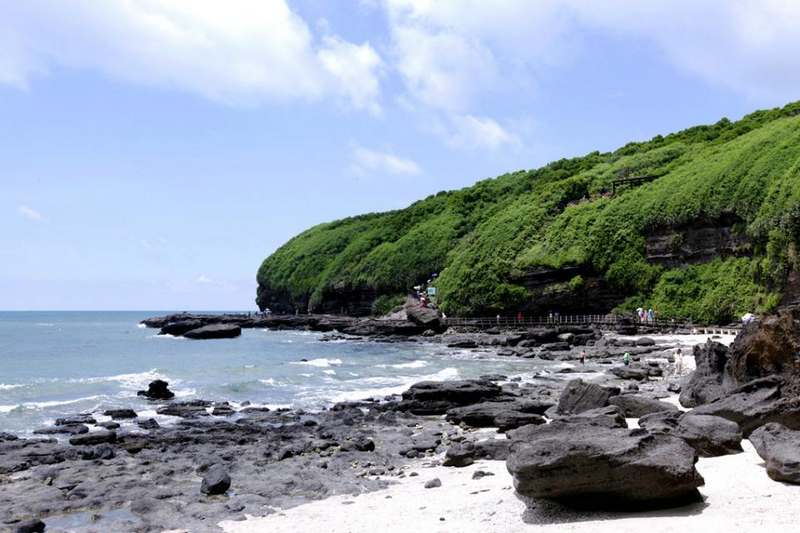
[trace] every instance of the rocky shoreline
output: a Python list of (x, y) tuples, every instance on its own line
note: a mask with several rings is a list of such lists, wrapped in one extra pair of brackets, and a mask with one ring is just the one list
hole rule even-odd
[[(544, 500), (581, 508), (637, 510), (681, 505), (697, 499), (704, 480), (695, 468), (696, 459), (739, 452), (741, 439), (749, 436), (767, 462), (767, 474), (774, 479), (797, 482), (797, 438), (800, 421), (797, 368), (773, 342), (788, 335), (800, 342), (800, 318), (785, 314), (744, 330), (730, 348), (712, 341), (693, 350), (698, 370), (687, 380), (661, 379), (672, 372), (671, 346), (658, 345), (649, 338), (621, 339), (595, 331), (535, 330), (522, 332), (438, 333), (427, 337), (459, 349), (494, 350), (515, 350), (514, 356), (551, 354), (555, 358), (576, 360), (578, 350), (586, 350), (588, 362), (577, 370), (585, 379), (568, 379), (576, 367), (565, 367), (560, 375), (540, 376), (528, 383), (495, 374), (476, 380), (417, 383), (400, 396), (341, 403), (317, 412), (247, 406), (237, 409), (224, 402), (170, 400), (167, 383), (155, 382), (142, 395), (151, 399), (158, 414), (172, 419), (172, 424), (161, 424), (128, 408), (76, 414), (39, 431), (46, 436), (24, 439), (0, 433), (0, 524), (13, 531), (80, 529), (88, 531), (219, 531), (218, 522), (260, 516), (336, 494), (356, 494), (378, 490), (416, 473), (415, 459), (457, 468), (482, 460), (507, 461), (518, 496), (533, 505)], [(662, 399), (681, 389), (686, 413)], [(617, 355), (623, 350), (634, 355), (630, 366), (621, 366)], [(486, 438), (485, 428), (497, 428), (497, 438)], [(627, 419), (639, 419), (639, 428), (630, 429)], [(150, 327), (164, 327), (173, 322), (149, 322)]]

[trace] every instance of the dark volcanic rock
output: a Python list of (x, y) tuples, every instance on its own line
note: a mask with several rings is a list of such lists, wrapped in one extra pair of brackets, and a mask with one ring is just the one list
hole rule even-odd
[(137, 395), (146, 397), (155, 400), (168, 400), (174, 398), (174, 393), (168, 389), (168, 382), (159, 379), (151, 382), (148, 386), (148, 391), (138, 391)]
[(363, 435), (359, 435), (341, 444), (341, 449), (344, 451), (354, 451), (369, 452), (375, 450), (375, 444), (373, 440)]
[(44, 533), (46, 526), (44, 522), (38, 519), (32, 519), (16, 524), (13, 531), (16, 533)]
[(509, 398), (508, 393), (504, 392), (501, 387), (489, 381), (471, 380), (455, 381), (438, 382), (428, 381), (414, 384), (402, 394), (402, 400), (397, 406), (398, 410), (407, 411), (419, 415), (427, 415), (444, 414), (449, 409), (495, 399)]
[(653, 370), (649, 367), (637, 366), (630, 365), (632, 366), (620, 366), (609, 369), (608, 372), (621, 379), (642, 381), (647, 379), (653, 374)]
[(691, 412), (685, 413), (677, 411), (663, 411), (642, 417), (639, 421), (639, 425), (651, 433), (668, 434), (682, 439), (695, 449), (700, 456), (707, 457), (713, 457), (741, 452), (742, 433), (736, 423), (720, 417), (708, 415), (698, 415)]
[(444, 330), (439, 313), (434, 309), (417, 305), (406, 305), (405, 309), (408, 320), (427, 330), (440, 331)]
[(793, 431), (777, 423), (769, 423), (755, 430), (749, 437), (760, 457), (765, 460), (767, 473), (771, 479), (800, 485), (800, 431)]
[(511, 440), (507, 439), (485, 439), (473, 443), (473, 451), (475, 459), (502, 460), (506, 460), (510, 451)]
[(110, 410), (106, 410), (103, 414), (110, 417), (115, 420), (122, 419), (127, 419), (136, 418), (137, 416), (136, 412), (131, 409), (112, 409)]
[(629, 418), (639, 418), (648, 414), (663, 411), (678, 411), (677, 407), (671, 404), (636, 394), (620, 394), (609, 399), (609, 404), (617, 406), (621, 408), (625, 416)]
[(675, 506), (699, 500), (697, 488), (705, 483), (695, 468), (696, 456), (694, 449), (680, 439), (665, 435), (652, 435), (643, 430), (611, 429), (585, 424), (554, 424), (540, 426), (531, 440), (513, 442), (507, 464), (518, 493), (526, 498), (555, 500), (574, 507), (597, 509), (629, 509), (634, 510)]
[(484, 402), (467, 406), (454, 408), (447, 411), (446, 419), (453, 424), (463, 423), (468, 426), (475, 427), (500, 427), (508, 429), (529, 423), (536, 424), (545, 422), (540, 415), (555, 404), (551, 402), (526, 400), (515, 400), (502, 402)]
[(466, 443), (464, 444), (455, 444), (449, 447), (445, 454), (445, 458), (443, 462), (443, 466), (464, 467), (474, 464), (474, 458), (475, 452), (474, 447), (470, 444)]
[(231, 324), (210, 324), (185, 332), (183, 336), (190, 339), (223, 339), (239, 337), (241, 334), (241, 328), (239, 325)]
[(160, 426), (156, 420), (152, 418), (147, 418), (149, 419), (138, 420), (137, 423), (138, 426), (143, 429), (150, 430), (158, 429)]
[(231, 479), (226, 468), (223, 465), (215, 464), (206, 471), (201, 483), (201, 492), (210, 495), (215, 495), (224, 494), (230, 487), (231, 483)]
[(724, 369), (728, 359), (728, 349), (725, 345), (709, 340), (705, 345), (696, 345), (693, 352), (696, 368), (688, 381), (682, 388), (680, 396), (680, 404), (685, 407), (695, 407), (720, 398), (726, 393), (723, 385)]
[(189, 319), (187, 320), (181, 320), (168, 323), (161, 328), (159, 334), (162, 335), (169, 335), (180, 336), (191, 330), (197, 329), (205, 325), (205, 321), (197, 319)]
[(158, 414), (163, 415), (176, 416), (186, 418), (192, 418), (210, 416), (206, 408), (211, 407), (212, 403), (208, 401), (200, 400), (190, 400), (192, 401), (178, 402), (171, 403), (160, 408), (156, 411)]
[(61, 425), (48, 428), (38, 429), (32, 432), (36, 434), (50, 435), (55, 434), (68, 434), (75, 435), (88, 433), (89, 429), (86, 425), (80, 424), (76, 424), (72, 425)]
[(70, 444), (77, 446), (94, 445), (105, 443), (112, 443), (116, 441), (117, 435), (115, 431), (104, 430), (75, 436), (69, 439)]
[(609, 402), (609, 398), (619, 394), (619, 389), (615, 387), (604, 387), (596, 384), (584, 382), (580, 378), (569, 382), (562, 393), (557, 406), (557, 413), (562, 415), (569, 414), (576, 414), (587, 410), (606, 406)]
[(746, 437), (756, 428), (769, 422), (778, 422), (792, 429), (800, 429), (800, 397), (782, 398), (781, 389), (782, 381), (778, 378), (773, 376), (756, 380), (734, 390), (722, 398), (695, 408), (691, 412), (695, 414), (703, 414), (719, 416), (737, 423)]
[(56, 426), (68, 425), (91, 424), (95, 424), (96, 421), (91, 414), (87, 413), (63, 418), (57, 418), (55, 422)]

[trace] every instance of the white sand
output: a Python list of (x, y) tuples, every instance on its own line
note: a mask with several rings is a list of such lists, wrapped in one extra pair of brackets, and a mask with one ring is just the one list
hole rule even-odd
[[(523, 517), (526, 507), (515, 495), (511, 477), (506, 470), (504, 461), (480, 461), (466, 468), (425, 467), (421, 460), (407, 470), (419, 472), (419, 476), (405, 478), (387, 489), (357, 496), (337, 496), (281, 511), (263, 518), (249, 518), (241, 522), (226, 521), (219, 524), (228, 533), (281, 532), (381, 533), (390, 532), (513, 532), (524, 531), (638, 533), (678, 532), (799, 531), (800, 487), (775, 482), (768, 478), (761, 461), (748, 441), (743, 441), (744, 454), (700, 460), (697, 467), (707, 484), (700, 489), (705, 498), (705, 503), (676, 509), (643, 513), (610, 515), (530, 512)], [(424, 489), (424, 482), (437, 477), (442, 483), (441, 488)], [(470, 477), (477, 470), (491, 471), (496, 475), (474, 480)]]

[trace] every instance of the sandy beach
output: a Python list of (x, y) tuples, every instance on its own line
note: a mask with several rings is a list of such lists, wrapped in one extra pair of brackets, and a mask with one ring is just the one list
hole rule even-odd
[[(772, 481), (767, 475), (762, 462), (748, 440), (742, 441), (743, 453), (715, 458), (700, 458), (697, 467), (706, 482), (700, 490), (705, 502), (669, 510), (636, 513), (579, 513), (550, 508), (527, 511), (524, 503), (515, 496), (512, 481), (504, 461), (479, 461), (466, 468), (431, 466), (431, 461), (422, 460), (408, 466), (407, 472), (417, 472), (418, 476), (404, 478), (387, 489), (355, 496), (337, 496), (285, 510), (262, 518), (250, 517), (243, 522), (224, 521), (220, 525), (227, 533), (243, 533), (317, 531), (336, 533), (385, 532), (515, 532), (519, 531), (566, 532), (636, 532), (663, 533), (700, 531), (707, 532), (752, 531), (799, 531), (796, 512), (800, 487)], [(424, 484), (435, 477), (441, 481), (442, 487), (425, 489)], [(477, 470), (495, 474), (477, 479), (471, 478)]]

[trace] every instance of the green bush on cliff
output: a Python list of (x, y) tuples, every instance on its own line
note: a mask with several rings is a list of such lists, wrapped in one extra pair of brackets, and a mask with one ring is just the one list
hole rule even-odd
[[(530, 303), (531, 296), (524, 284), (525, 272), (573, 266), (602, 275), (614, 289), (629, 297), (627, 302), (640, 301), (660, 308), (661, 315), (723, 321), (743, 312), (773, 305), (789, 270), (797, 268), (797, 245), (800, 233), (800, 103), (782, 108), (756, 112), (736, 122), (724, 119), (712, 125), (696, 127), (645, 142), (630, 143), (616, 151), (557, 161), (538, 169), (507, 174), (461, 190), (438, 193), (401, 210), (349, 218), (314, 227), (292, 239), (264, 261), (257, 275), (262, 294), (282, 295), (297, 303), (308, 301), (312, 309), (335, 293), (363, 287), (381, 294), (399, 294), (437, 272), (438, 299), (443, 309), (450, 314), (478, 314), (513, 311)], [(738, 251), (741, 257), (670, 269), (647, 260), (646, 236), (663, 227), (681, 228), (722, 219), (738, 221), (733, 230), (747, 236), (750, 248)], [(652, 181), (609, 194), (615, 178), (647, 175)], [(683, 244), (679, 233), (670, 244), (677, 251)]]

